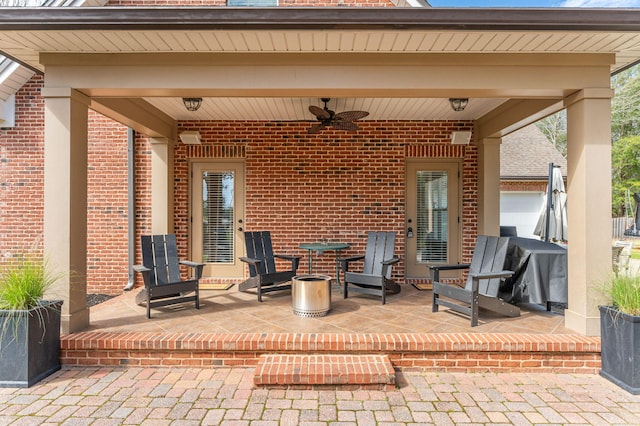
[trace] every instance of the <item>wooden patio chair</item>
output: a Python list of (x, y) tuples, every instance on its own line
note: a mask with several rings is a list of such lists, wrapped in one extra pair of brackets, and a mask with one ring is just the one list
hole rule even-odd
[[(272, 241), (269, 231), (260, 231), (256, 232), (244, 232), (246, 247), (246, 257), (241, 257), (240, 260), (248, 264), (249, 272), (250, 277), (238, 286), (239, 291), (245, 291), (256, 288), (257, 292), (258, 301), (262, 303), (262, 294), (268, 292), (291, 289), (291, 280), (296, 274), (301, 256), (295, 256), (274, 254), (272, 247)], [(284, 259), (291, 262), (291, 268), (285, 271), (276, 271), (276, 258)]]
[[(478, 325), (479, 308), (487, 309), (511, 317), (520, 316), (520, 309), (516, 306), (503, 300), (498, 297), (499, 288), (502, 280), (513, 275), (512, 271), (503, 270), (506, 257), (509, 238), (505, 237), (483, 236), (478, 236), (472, 259), (472, 264), (430, 266), (433, 284), (432, 297), (432, 312), (438, 312), (439, 306), (445, 306), (457, 312), (471, 316), (471, 328)], [(464, 288), (439, 282), (439, 274), (441, 270), (469, 269), (468, 279)]]
[[(195, 307), (199, 310), (199, 281), (205, 264), (188, 261), (179, 261), (175, 234), (141, 236), (142, 259), (143, 265), (134, 265), (133, 269), (143, 275), (144, 287), (136, 296), (136, 303), (140, 305), (146, 304), (147, 318), (151, 318), (150, 309), (154, 308), (188, 302), (195, 302)], [(193, 278), (186, 280), (180, 280), (180, 264), (190, 267), (194, 270)]]
[[(351, 284), (351, 291), (380, 296), (382, 304), (386, 304), (386, 295), (389, 293), (394, 294), (400, 292), (400, 286), (391, 279), (392, 265), (400, 261), (394, 254), (396, 232), (368, 232), (367, 244), (365, 254), (346, 258), (340, 259), (342, 268), (345, 274), (345, 281), (343, 290), (345, 300), (348, 296), (349, 288)], [(361, 272), (353, 272), (349, 271), (349, 264), (360, 260), (364, 260), (364, 264)]]

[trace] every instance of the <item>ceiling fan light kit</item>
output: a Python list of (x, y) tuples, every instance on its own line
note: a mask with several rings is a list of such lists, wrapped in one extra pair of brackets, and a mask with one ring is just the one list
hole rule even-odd
[(369, 113), (365, 111), (346, 111), (335, 114), (335, 112), (329, 109), (327, 105), (331, 98), (321, 98), (321, 100), (324, 104), (324, 109), (313, 105), (309, 106), (309, 111), (316, 116), (319, 123), (312, 125), (308, 130), (308, 134), (314, 134), (318, 133), (325, 128), (330, 126), (338, 130), (355, 131), (359, 129), (358, 125), (354, 122), (369, 115)]

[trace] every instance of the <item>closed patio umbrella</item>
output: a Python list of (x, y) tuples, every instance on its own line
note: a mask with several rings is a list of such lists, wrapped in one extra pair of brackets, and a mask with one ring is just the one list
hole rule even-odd
[(566, 242), (568, 239), (567, 226), (567, 219), (566, 192), (560, 168), (550, 163), (549, 180), (546, 195), (534, 233), (546, 241), (557, 241)]

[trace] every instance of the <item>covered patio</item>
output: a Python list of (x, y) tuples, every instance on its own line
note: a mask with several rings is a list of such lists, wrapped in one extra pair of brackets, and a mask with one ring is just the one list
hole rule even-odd
[[(548, 312), (540, 305), (522, 305), (522, 317), (508, 319), (483, 312), (479, 326), (470, 329), (469, 319), (449, 312), (432, 313), (430, 305), (431, 293), (408, 286), (399, 294), (390, 296), (387, 304), (381, 305), (378, 299), (367, 296), (354, 296), (344, 300), (337, 289), (333, 289), (332, 308), (326, 317), (303, 318), (293, 315), (290, 296), (285, 293), (266, 295), (263, 303), (256, 303), (255, 295), (231, 290), (203, 290), (200, 311), (188, 305), (154, 310), (152, 320), (147, 320), (142, 307), (136, 305), (132, 294), (125, 294), (91, 308), (91, 324), (88, 330), (63, 336), (61, 344), (61, 362), (68, 365), (209, 367), (258, 366), (269, 356), (318, 356), (345, 357), (343, 363), (349, 363), (372, 354), (387, 357), (395, 370), (423, 370), (436, 371), (566, 373), (597, 374), (600, 366), (600, 338), (581, 335), (563, 326), (564, 318), (560, 311)], [(363, 373), (365, 378), (375, 377), (374, 372)], [(332, 377), (326, 371), (318, 377)]]
[(431, 313), (431, 292), (418, 290), (410, 285), (404, 286), (400, 293), (388, 296), (388, 303), (381, 305), (379, 298), (366, 295), (351, 295), (344, 300), (341, 291), (333, 285), (331, 309), (325, 317), (305, 318), (293, 315), (291, 294), (287, 292), (271, 293), (265, 296), (263, 303), (257, 303), (255, 293), (237, 291), (236, 287), (226, 290), (202, 290), (200, 310), (195, 310), (192, 303), (152, 310), (152, 320), (146, 319), (144, 306), (135, 305), (134, 291), (127, 293), (91, 308), (91, 322), (87, 331), (114, 333), (124, 332), (177, 333), (331, 333), (357, 334), (372, 333), (376, 334), (395, 333), (453, 333), (558, 334), (578, 334), (564, 326), (563, 308), (555, 308), (548, 312), (545, 306), (532, 304), (521, 304), (521, 317), (509, 318), (482, 310), (479, 327), (469, 327), (469, 318), (450, 312)]
[[(457, 166), (455, 233), (448, 236), (454, 245), (449, 261), (468, 262), (476, 234), (499, 234), (499, 145), (502, 136), (566, 107), (568, 116), (569, 304), (562, 323), (556, 315), (538, 312), (537, 321), (492, 319), (476, 329), (483, 334), (506, 328), (512, 333), (541, 328), (543, 333), (576, 333), (590, 337), (599, 333), (596, 284), (611, 271), (610, 76), (636, 63), (640, 57), (640, 10), (350, 9), (279, 8), (263, 9), (82, 8), (53, 10), (9, 9), (0, 17), (0, 51), (45, 75), (45, 164), (44, 249), (61, 271), (76, 271), (60, 282), (52, 295), (63, 299), (63, 333), (74, 333), (95, 327), (127, 333), (124, 320), (86, 308), (87, 186), (87, 113), (89, 108), (130, 127), (150, 140), (150, 176), (146, 194), (136, 195), (149, 205), (150, 221), (136, 224), (135, 234), (180, 232), (185, 258), (194, 253), (188, 201), (190, 160), (224, 151), (219, 160), (242, 158), (249, 165), (294, 158), (306, 149), (295, 135), (283, 142), (259, 144), (260, 134), (244, 150), (245, 136), (231, 125), (234, 153), (227, 157), (219, 132), (204, 147), (180, 146), (179, 132), (220, 126), (221, 110), (205, 111), (196, 116), (185, 115), (180, 98), (196, 96), (236, 113), (222, 119), (262, 127), (290, 126), (300, 134), (310, 126), (307, 106), (321, 97), (341, 98), (341, 109), (366, 108), (372, 113), (362, 128), (374, 132), (399, 121), (410, 142), (363, 136), (357, 151), (340, 147), (342, 136), (307, 141), (317, 150), (351, 159), (348, 167), (330, 164), (339, 173), (352, 172), (355, 161), (364, 169), (373, 165), (361, 153), (374, 149), (393, 153), (384, 165), (376, 165), (377, 176), (363, 185), (372, 194), (382, 190), (369, 182), (383, 182), (391, 207), (372, 202), (372, 210), (359, 211), (357, 225), (348, 211), (322, 228), (352, 241), (367, 228), (389, 226), (403, 236), (410, 226), (404, 193), (405, 171), (415, 161), (447, 160)], [(378, 308), (377, 301), (355, 298), (335, 306), (335, 315), (313, 325), (308, 332), (393, 333), (469, 332), (464, 320), (445, 313), (430, 315), (429, 299), (409, 286), (407, 239), (400, 239), (397, 246), (404, 261), (395, 273), (405, 285), (399, 301)], [(283, 316), (279, 321), (249, 322), (267, 312), (287, 311), (285, 297), (259, 305), (251, 296), (231, 293), (204, 295), (204, 314), (159, 314), (160, 320), (136, 320), (138, 327), (158, 327), (169, 333), (186, 318), (212, 328), (236, 314), (235, 330), (220, 328), (220, 333), (245, 332), (257, 323), (262, 332), (293, 333)], [(299, 199), (287, 206), (282, 194), (263, 205), (251, 197), (244, 220), (259, 228), (279, 228), (285, 248), (327, 236), (305, 232), (292, 219), (314, 220), (312, 214), (293, 216), (290, 212), (308, 205)], [(270, 186), (292, 176), (247, 173), (248, 186)], [(137, 309), (125, 295), (108, 303), (126, 319)], [(457, 116), (452, 113), (447, 98), (470, 98), (470, 106)], [(454, 131), (473, 132), (468, 147), (449, 143)], [(343, 317), (362, 317), (362, 330), (340, 323)], [(394, 213), (376, 217), (374, 209), (383, 207)], [(370, 325), (377, 315), (386, 319)], [(273, 207), (278, 198), (284, 206)]]

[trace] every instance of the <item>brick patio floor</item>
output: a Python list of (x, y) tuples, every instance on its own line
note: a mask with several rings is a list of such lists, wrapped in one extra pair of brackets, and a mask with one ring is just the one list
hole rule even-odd
[(207, 425), (332, 425), (501, 424), (527, 425), (532, 424), (640, 425), (640, 396), (633, 396), (596, 375), (500, 373), (435, 373), (403, 372), (398, 374), (397, 389), (389, 391), (276, 390), (255, 389), (253, 385), (253, 368), (190, 369), (186, 368), (127, 368), (66, 367), (29, 389), (0, 389), (0, 424), (5, 425)]

